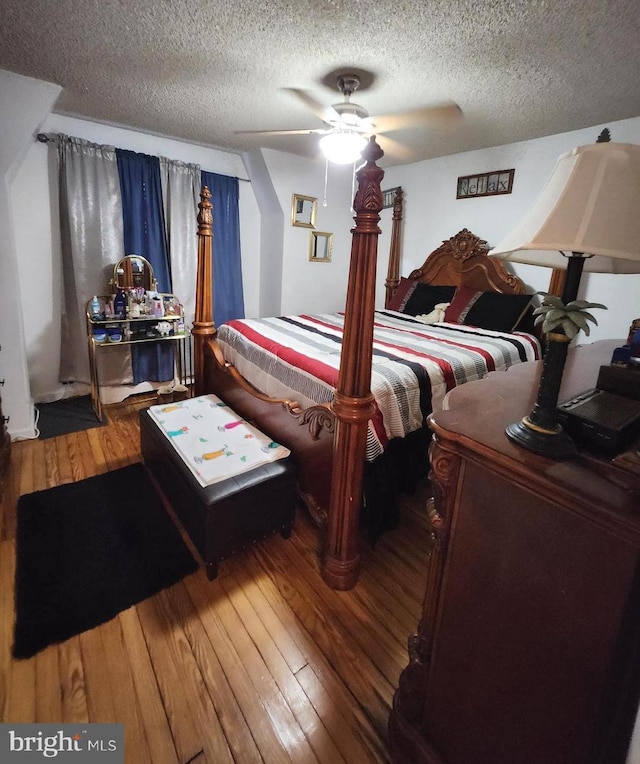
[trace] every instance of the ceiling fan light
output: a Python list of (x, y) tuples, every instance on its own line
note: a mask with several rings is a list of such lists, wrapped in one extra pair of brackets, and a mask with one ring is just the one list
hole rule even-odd
[(328, 134), (322, 138), (319, 143), (322, 152), (328, 161), (338, 164), (350, 164), (358, 160), (362, 152), (367, 144), (367, 140), (360, 134), (355, 132), (337, 132)]
[(356, 128), (360, 125), (361, 119), (357, 114), (343, 113), (341, 116), (341, 120), (346, 127), (352, 128)]

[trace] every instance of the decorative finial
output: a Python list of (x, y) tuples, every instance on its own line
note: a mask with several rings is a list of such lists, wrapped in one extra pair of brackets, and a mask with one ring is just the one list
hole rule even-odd
[(375, 163), (385, 154), (376, 141), (376, 136), (372, 135), (369, 139), (369, 142), (362, 152), (362, 157), (369, 163)]
[(202, 187), (200, 195), (201, 199), (198, 205), (199, 211), (197, 218), (199, 235), (208, 236), (213, 236), (212, 228), (213, 222), (212, 205), (210, 201), (211, 197), (211, 193), (206, 185)]

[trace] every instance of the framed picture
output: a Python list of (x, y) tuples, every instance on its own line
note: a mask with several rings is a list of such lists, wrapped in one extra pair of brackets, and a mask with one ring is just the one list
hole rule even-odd
[(333, 233), (313, 231), (310, 233), (309, 262), (330, 262), (332, 257)]
[(383, 201), (383, 209), (390, 208), (394, 206), (394, 204), (396, 193), (400, 187), (394, 187), (389, 189), (382, 191)]
[(458, 177), (457, 188), (457, 199), (462, 199), (505, 194), (511, 194), (515, 169), (508, 169), (467, 176)]
[(316, 223), (317, 205), (317, 198), (298, 194), (292, 194), (291, 221), (291, 226), (310, 228), (315, 228)]

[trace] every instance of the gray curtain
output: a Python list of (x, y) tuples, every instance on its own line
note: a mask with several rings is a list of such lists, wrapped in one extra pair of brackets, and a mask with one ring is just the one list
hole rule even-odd
[[(93, 295), (104, 295), (110, 292), (109, 281), (113, 274), (114, 264), (124, 256), (121, 196), (115, 150), (112, 146), (100, 146), (87, 141), (59, 134), (56, 138), (59, 162), (60, 206), (63, 282), (61, 358), (60, 363), (60, 382), (90, 382), (87, 342), (86, 305)], [(132, 380), (130, 353), (127, 346), (97, 352), (101, 384), (130, 384)]]
[(160, 167), (164, 210), (173, 293), (178, 297), (185, 310), (185, 325), (192, 326), (195, 314), (195, 292), (197, 269), (197, 205), (200, 200), (200, 187), (201, 179), (199, 166), (160, 157)]

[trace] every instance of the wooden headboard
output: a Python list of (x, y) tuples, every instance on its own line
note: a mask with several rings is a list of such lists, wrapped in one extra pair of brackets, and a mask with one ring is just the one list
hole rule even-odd
[(525, 294), (527, 290), (523, 281), (507, 271), (502, 261), (488, 256), (489, 248), (486, 242), (465, 228), (454, 236), (444, 242), (428, 256), (422, 266), (411, 273), (408, 278), (424, 283), (436, 285), (468, 286), (481, 291), (492, 291), (507, 294)]
[[(501, 260), (488, 256), (489, 248), (486, 242), (465, 228), (449, 239), (444, 241), (442, 245), (429, 254), (422, 266), (410, 273), (408, 279), (439, 286), (468, 286), (480, 291), (491, 291), (506, 294), (526, 294), (527, 290), (523, 281), (507, 271)], [(387, 307), (395, 289), (387, 291)]]

